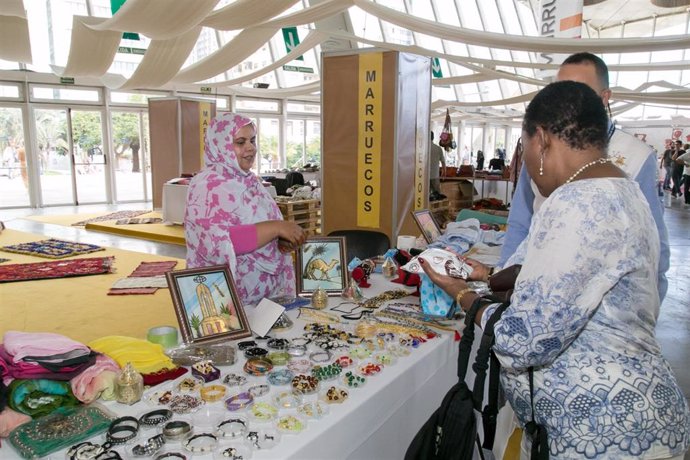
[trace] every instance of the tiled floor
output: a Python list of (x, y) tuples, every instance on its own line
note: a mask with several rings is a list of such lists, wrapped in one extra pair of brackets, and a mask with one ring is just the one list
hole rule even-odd
[[(668, 273), (669, 287), (668, 294), (662, 306), (657, 326), (657, 336), (664, 354), (672, 366), (686, 397), (690, 397), (690, 323), (690, 210), (683, 207), (682, 200), (674, 200), (671, 207), (666, 209), (665, 220), (668, 228), (671, 251), (671, 267)], [(178, 245), (151, 242), (73, 228), (35, 222), (20, 218), (28, 215), (47, 214), (59, 215), (130, 209), (150, 209), (150, 203), (135, 203), (124, 205), (109, 205), (11, 210), (0, 211), (0, 220), (4, 220), (8, 228), (47, 235), (60, 238), (72, 238), (79, 241), (142, 252), (181, 258), (185, 258), (185, 248)]]

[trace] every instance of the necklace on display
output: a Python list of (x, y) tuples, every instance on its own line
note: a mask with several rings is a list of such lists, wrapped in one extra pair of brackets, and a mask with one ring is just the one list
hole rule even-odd
[(565, 185), (571, 182), (580, 174), (585, 170), (588, 168), (597, 164), (601, 164), (610, 163), (612, 159), (606, 158), (601, 158), (590, 162), (586, 164), (581, 167), (565, 181)]

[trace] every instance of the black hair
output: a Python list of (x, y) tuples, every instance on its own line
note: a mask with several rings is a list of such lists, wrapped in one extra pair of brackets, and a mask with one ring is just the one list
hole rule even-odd
[(550, 84), (537, 93), (528, 106), (523, 120), (522, 129), (530, 136), (534, 135), (538, 126), (553, 134), (572, 148), (579, 150), (583, 150), (589, 147), (606, 148), (608, 144), (608, 117), (601, 99), (587, 84), (571, 81), (562, 81)]
[(590, 63), (595, 66), (595, 71), (600, 83), (604, 89), (609, 89), (609, 72), (606, 64), (600, 57), (588, 52), (580, 52), (582, 53), (577, 53), (570, 56), (563, 61), (561, 65)]

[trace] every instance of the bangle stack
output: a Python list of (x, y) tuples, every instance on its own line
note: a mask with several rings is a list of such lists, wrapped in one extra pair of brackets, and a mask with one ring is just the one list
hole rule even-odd
[(187, 422), (179, 420), (175, 420), (166, 423), (163, 428), (162, 433), (166, 441), (174, 441), (182, 439), (192, 433), (192, 426)]
[(166, 409), (159, 409), (147, 413), (143, 415), (139, 418), (139, 424), (147, 426), (156, 426), (162, 423), (166, 422), (172, 418), (173, 414), (172, 410)]
[(244, 366), (244, 371), (251, 375), (256, 376), (263, 376), (273, 369), (273, 364), (269, 360), (262, 358), (252, 358), (248, 359)]
[(139, 429), (139, 422), (137, 418), (130, 416), (124, 416), (112, 421), (108, 429), (106, 437), (108, 442), (116, 445), (123, 444), (133, 439), (137, 436)]

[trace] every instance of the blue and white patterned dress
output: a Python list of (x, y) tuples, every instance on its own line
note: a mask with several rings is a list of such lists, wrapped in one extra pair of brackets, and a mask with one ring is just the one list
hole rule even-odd
[[(522, 263), (523, 267), (517, 281), (511, 304), (495, 327), (496, 341), (495, 349), (503, 368), (502, 383), (514, 411), (523, 425), (532, 419), (527, 368), (534, 367), (536, 421), (547, 426), (551, 459), (605, 458), (610, 459), (660, 459), (680, 455), (688, 448), (690, 425), (688, 405), (655, 338), (655, 326), (659, 308), (656, 274), (659, 256), (659, 238), (648, 206), (637, 184), (625, 177), (581, 180), (561, 186), (547, 199), (532, 220), (528, 236), (506, 264)], [(495, 308), (490, 306), (483, 315), (484, 322)]]

